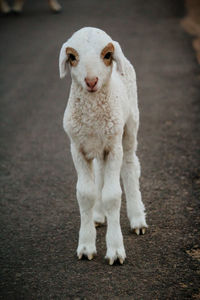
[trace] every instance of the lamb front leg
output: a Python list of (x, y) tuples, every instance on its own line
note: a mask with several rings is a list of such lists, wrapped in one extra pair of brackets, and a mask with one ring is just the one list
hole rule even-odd
[(104, 166), (105, 168), (104, 161), (101, 159), (97, 160), (94, 160), (94, 164), (95, 178), (95, 183), (97, 190), (97, 196), (94, 207), (93, 212), (93, 220), (95, 224), (96, 227), (98, 227), (105, 223), (105, 214), (103, 205), (102, 200), (102, 191), (104, 180)]
[(114, 151), (109, 153), (105, 163), (104, 185), (102, 192), (102, 199), (107, 220), (107, 230), (106, 239), (107, 249), (106, 258), (111, 266), (117, 258), (122, 265), (126, 256), (123, 242), (123, 238), (120, 225), (120, 218), (121, 196), (122, 193), (120, 183), (120, 170), (122, 162), (122, 158), (123, 154), (121, 146), (118, 146)]
[(90, 261), (96, 253), (96, 231), (93, 220), (93, 207), (95, 202), (96, 194), (96, 189), (93, 176), (92, 162), (85, 159), (84, 155), (72, 144), (71, 149), (73, 159), (74, 163), (77, 173), (78, 177), (77, 186), (77, 198), (79, 205), (80, 212), (81, 218), (81, 222), (79, 234), (79, 239), (77, 251), (77, 255), (80, 260), (84, 254)]

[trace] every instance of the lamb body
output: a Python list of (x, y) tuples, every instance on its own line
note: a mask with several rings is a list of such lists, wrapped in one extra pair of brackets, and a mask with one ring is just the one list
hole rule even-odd
[(121, 174), (125, 190), (127, 203), (127, 212), (131, 227), (137, 234), (144, 233), (147, 226), (145, 219), (144, 206), (142, 202), (139, 187), (140, 165), (136, 155), (137, 141), (137, 134), (139, 123), (139, 114), (137, 100), (136, 78), (134, 69), (130, 62), (126, 59), (118, 43), (113, 41), (106, 33), (99, 29), (93, 28), (83, 28), (77, 32), (62, 46), (60, 54), (60, 74), (63, 78), (66, 74), (66, 61), (70, 62), (72, 82), (68, 103), (64, 115), (63, 126), (70, 139), (72, 156), (78, 177), (77, 188), (77, 197), (79, 204), (81, 216), (81, 223), (77, 253), (80, 259), (84, 254), (91, 260), (96, 252), (95, 240), (96, 234), (95, 223), (104, 223), (106, 217), (108, 226), (106, 235), (107, 249), (106, 257), (112, 265), (118, 258), (121, 264), (126, 257), (120, 225), (120, 214), (121, 198), (120, 175)]

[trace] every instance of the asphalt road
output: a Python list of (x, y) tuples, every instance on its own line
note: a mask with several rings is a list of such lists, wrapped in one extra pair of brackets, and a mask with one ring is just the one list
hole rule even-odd
[[(68, 0), (63, 2), (63, 12), (59, 15), (50, 14), (45, 1), (27, 1), (22, 16), (0, 17), (0, 77), (1, 125), (0, 148), (1, 188), (1, 238), (0, 242), (1, 262), (1, 299), (175, 299), (200, 299), (200, 277), (199, 200), (200, 196), (199, 141), (200, 107), (199, 103), (200, 85), (199, 69), (191, 45), (191, 39), (180, 26), (180, 19), (184, 13), (182, 1), (163, 0), (157, 1), (134, 0), (112, 1)], [(147, 211), (148, 230), (146, 235), (138, 237), (130, 232), (125, 210), (125, 199), (123, 199), (121, 214), (121, 222), (127, 256), (124, 266), (109, 266), (104, 259), (105, 251), (105, 235), (106, 227), (99, 228), (97, 234), (97, 244), (98, 256), (92, 261), (78, 261), (75, 254), (77, 244), (79, 225), (79, 213), (75, 195), (76, 176), (69, 149), (69, 142), (62, 128), (62, 120), (69, 90), (70, 77), (60, 82), (58, 71), (58, 57), (61, 44), (76, 30), (87, 25), (102, 28), (121, 44), (125, 54), (133, 63), (137, 73), (141, 122), (139, 134), (138, 154), (142, 167), (141, 187), (143, 198)]]

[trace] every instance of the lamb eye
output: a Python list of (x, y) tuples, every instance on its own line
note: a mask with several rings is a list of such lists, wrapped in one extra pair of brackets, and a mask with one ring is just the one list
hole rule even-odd
[(76, 59), (75, 55), (71, 54), (69, 54), (69, 58), (71, 61), (75, 61)]
[(111, 57), (111, 52), (107, 52), (105, 56), (104, 55), (104, 59), (110, 59)]

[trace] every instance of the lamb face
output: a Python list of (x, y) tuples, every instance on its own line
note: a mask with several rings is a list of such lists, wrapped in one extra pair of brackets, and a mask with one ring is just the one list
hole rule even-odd
[[(102, 49), (93, 48), (89, 42), (84, 48), (79, 50), (77, 60), (75, 57), (75, 61), (77, 61), (77, 65), (73, 66), (73, 61), (71, 61), (71, 56), (72, 55), (68, 54), (69, 60), (71, 67), (71, 73), (72, 79), (80, 85), (89, 92), (95, 92), (101, 89), (101, 87), (108, 83), (111, 75), (112, 69), (112, 53), (113, 47), (111, 43), (105, 46), (101, 47)], [(68, 47), (66, 50), (69, 53)]]
[(60, 54), (60, 76), (63, 77), (65, 76), (67, 71), (66, 68), (68, 67), (66, 65), (68, 62), (71, 73), (72, 80), (81, 87), (87, 92), (96, 92), (100, 91), (102, 87), (109, 84), (109, 80), (111, 76), (112, 72), (113, 64), (113, 60), (116, 60), (115, 49), (115, 42), (103, 31), (99, 29), (93, 28), (83, 28), (75, 33), (67, 42), (63, 44)]

